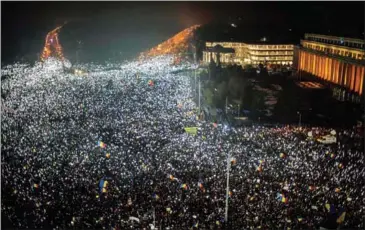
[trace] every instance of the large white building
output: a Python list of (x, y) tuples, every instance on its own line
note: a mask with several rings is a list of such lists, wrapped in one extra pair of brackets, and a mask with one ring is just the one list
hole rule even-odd
[[(203, 51), (203, 63), (207, 64), (213, 60), (217, 63), (219, 55), (221, 64), (235, 64), (245, 66), (243, 65), (250, 64), (254, 65), (263, 64), (269, 64), (291, 65), (293, 64), (294, 46), (293, 44), (269, 44), (265, 42), (250, 43), (226, 42), (206, 42), (206, 50)], [(226, 49), (228, 48), (234, 51), (229, 53), (225, 52), (221, 53), (217, 52), (217, 49), (212, 49), (218, 45)]]

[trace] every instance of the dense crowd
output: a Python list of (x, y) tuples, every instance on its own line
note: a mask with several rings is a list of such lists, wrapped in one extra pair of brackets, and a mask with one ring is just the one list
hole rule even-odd
[[(344, 227), (360, 228), (365, 212), (365, 157), (360, 143), (362, 139), (352, 130), (337, 130), (337, 144), (327, 145), (319, 143), (312, 137), (307, 136), (309, 129), (299, 129), (295, 127), (266, 127), (258, 125), (238, 128), (217, 126), (207, 121), (198, 120), (195, 114), (196, 105), (193, 101), (189, 72), (178, 71), (195, 67), (189, 65), (171, 66), (172, 58), (162, 57), (142, 62), (128, 62), (118, 65), (85, 65), (81, 67), (88, 72), (84, 74), (65, 73), (61, 64), (54, 60), (32, 66), (16, 64), (4, 67), (1, 74), (10, 76), (2, 84), (2, 90), (7, 93), (2, 99), (2, 217), (10, 220), (15, 228), (78, 229), (220, 229), (224, 227), (227, 157), (230, 152), (229, 229), (313, 229), (322, 226), (330, 226), (346, 211), (345, 219), (340, 224)], [(183, 127), (200, 127), (195, 136), (185, 132)], [(313, 133), (321, 132), (328, 134), (331, 130), (316, 128)]]

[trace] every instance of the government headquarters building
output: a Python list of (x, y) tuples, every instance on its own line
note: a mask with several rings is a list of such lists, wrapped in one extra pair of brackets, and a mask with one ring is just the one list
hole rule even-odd
[(364, 40), (359, 39), (349, 38), (312, 34), (305, 34), (304, 39), (300, 41), (300, 46), (296, 46), (294, 50), (294, 66), (297, 70), (299, 75), (310, 75), (324, 82), (343, 89), (342, 91), (361, 96), (364, 92), (365, 63)]
[(203, 52), (203, 63), (209, 63), (212, 61), (225, 65), (226, 64), (235, 64), (243, 66), (249, 64), (253, 65), (264, 64), (271, 65), (269, 64), (289, 65), (293, 64), (294, 44), (288, 44), (272, 43), (265, 38), (263, 38), (256, 42), (206, 42), (206, 48)]

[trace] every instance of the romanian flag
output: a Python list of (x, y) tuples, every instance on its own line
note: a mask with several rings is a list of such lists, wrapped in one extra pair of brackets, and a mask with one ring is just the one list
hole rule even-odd
[(100, 192), (105, 193), (106, 193), (107, 189), (106, 189), (108, 185), (108, 181), (104, 180), (104, 178), (102, 178), (99, 183), (99, 188)]
[(341, 210), (340, 214), (341, 213), (339, 217), (337, 218), (336, 222), (339, 224), (343, 223), (345, 219), (346, 212), (342, 210)]
[(182, 184), (180, 187), (185, 190), (187, 190), (188, 189), (187, 184)]
[(156, 200), (158, 200), (160, 198), (155, 192), (152, 197)]
[(148, 83), (149, 86), (154, 86), (154, 82), (151, 80), (149, 80)]
[(325, 204), (325, 207), (329, 213), (334, 214), (336, 211), (335, 206), (332, 204), (327, 204), (329, 203)]
[(229, 191), (229, 194), (228, 194), (230, 198), (231, 198), (233, 194), (232, 191)]
[(261, 172), (263, 168), (262, 167), (263, 163), (264, 165), (264, 160), (259, 160), (259, 165), (256, 170), (259, 172)]
[(283, 196), (281, 200), (282, 203), (288, 203), (288, 199), (287, 198)]
[(198, 182), (198, 186), (204, 194), (205, 190), (205, 189), (202, 183), (200, 182)]
[(39, 185), (35, 183), (33, 186), (33, 188), (37, 189), (38, 187), (39, 189)]
[(280, 153), (280, 158), (285, 158), (286, 155), (284, 153)]
[(312, 191), (316, 189), (316, 187), (314, 186), (309, 186), (308, 189), (310, 191)]
[(108, 185), (108, 181), (104, 181), (103, 186), (102, 192), (105, 193), (107, 192), (106, 188)]
[(98, 141), (98, 146), (102, 148), (105, 148), (106, 146), (106, 144), (104, 142), (100, 141)]
[(194, 224), (193, 227), (194, 228), (198, 228), (198, 222)]
[(341, 169), (344, 167), (342, 163), (341, 163), (337, 166)]
[(232, 157), (234, 158), (231, 158), (231, 164), (234, 165), (236, 164), (236, 158)]
[(178, 180), (177, 178), (170, 174), (169, 177), (171, 181)]
[(330, 156), (332, 158), (336, 157), (334, 156), (336, 155), (332, 153)]
[(198, 127), (185, 127), (184, 129), (186, 132), (187, 133), (194, 135), (196, 135), (198, 130)]
[(277, 198), (276, 196), (277, 200), (278, 200), (284, 203), (287, 203), (288, 201), (288, 199), (284, 196), (285, 195), (281, 193), (277, 193)]
[(258, 173), (259, 172), (262, 172), (262, 165), (260, 164), (257, 168)]

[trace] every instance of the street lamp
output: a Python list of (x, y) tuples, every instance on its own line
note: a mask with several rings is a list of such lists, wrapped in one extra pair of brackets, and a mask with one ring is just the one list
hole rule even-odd
[(229, 199), (229, 185), (230, 169), (231, 164), (230, 162), (231, 156), (230, 151), (228, 151), (227, 158), (227, 170), (226, 187), (226, 199), (225, 216), (225, 222), (226, 226), (228, 222), (228, 215)]
[[(230, 190), (229, 185), (230, 172), (231, 166), (231, 149), (226, 149), (228, 150), (227, 155), (227, 162), (226, 185), (226, 192), (225, 211), (225, 223), (227, 227), (228, 221), (228, 217), (229, 199), (229, 194)], [(232, 140), (232, 134), (233, 128), (229, 121), (227, 117), (227, 113), (224, 115), (226, 115), (225, 117), (228, 124), (229, 125), (224, 125), (223, 130), (222, 130), (225, 134), (226, 135), (228, 140)]]
[(299, 116), (299, 121), (298, 124), (300, 128), (301, 125), (301, 115), (302, 115), (298, 110), (297, 113)]
[(200, 116), (201, 108), (201, 82), (199, 78), (199, 93), (198, 91), (199, 95), (199, 114)]
[(240, 117), (240, 103), (238, 103), (238, 117)]

